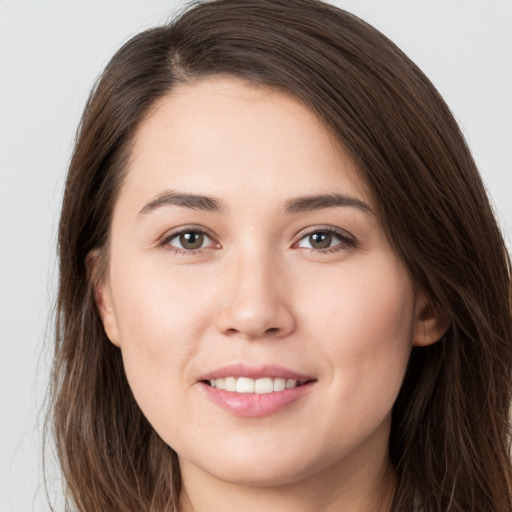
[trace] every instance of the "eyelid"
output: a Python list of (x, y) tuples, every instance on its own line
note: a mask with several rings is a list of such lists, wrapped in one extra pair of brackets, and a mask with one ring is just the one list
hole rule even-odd
[[(334, 252), (338, 250), (354, 249), (357, 245), (357, 240), (352, 234), (343, 229), (329, 225), (317, 225), (306, 228), (297, 234), (291, 248), (307, 250), (317, 253), (321, 253)], [(213, 232), (204, 226), (196, 225), (183, 225), (175, 228), (165, 233), (158, 241), (158, 246), (172, 251), (176, 253), (190, 255), (199, 253), (208, 248), (222, 248)], [(212, 246), (195, 249), (181, 249), (170, 244), (169, 242), (180, 235), (188, 232), (195, 232), (203, 234), (212, 242)], [(332, 234), (342, 241), (338, 244), (322, 249), (302, 247), (297, 246), (305, 237), (318, 232), (327, 232)]]
[(158, 246), (164, 248), (171, 250), (174, 252), (184, 254), (195, 254), (209, 247), (204, 247), (196, 249), (181, 249), (170, 244), (169, 242), (183, 233), (194, 232), (200, 233), (206, 236), (212, 243), (215, 248), (220, 248), (220, 244), (211, 230), (203, 226), (197, 225), (185, 225), (174, 228), (170, 231), (166, 232), (158, 241)]
[(308, 248), (305, 247), (300, 249), (310, 250), (316, 252), (332, 252), (342, 247), (346, 249), (354, 249), (357, 245), (357, 240), (352, 234), (345, 230), (340, 228), (328, 225), (315, 225), (317, 226), (312, 226), (300, 232), (296, 236), (296, 240), (292, 245), (293, 248), (299, 248), (298, 244), (306, 237), (314, 233), (321, 232), (328, 232), (338, 237), (343, 242), (334, 246), (322, 249)]

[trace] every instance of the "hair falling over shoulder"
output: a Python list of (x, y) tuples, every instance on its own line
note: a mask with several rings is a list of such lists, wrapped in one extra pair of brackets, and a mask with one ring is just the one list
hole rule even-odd
[[(311, 109), (354, 158), (379, 207), (379, 219), (416, 286), (451, 323), (443, 338), (429, 347), (415, 347), (400, 394), (393, 410), (390, 453), (398, 480), (392, 511), (402, 512), (491, 512), (512, 512), (512, 478), (509, 416), (512, 387), (512, 328), (511, 269), (509, 256), (483, 185), (464, 138), (446, 104), (424, 74), (386, 37), (353, 15), (316, 0), (219, 0), (194, 4), (171, 23), (143, 32), (126, 43), (113, 57), (92, 92), (82, 118), (66, 184), (59, 231), (60, 274), (51, 393), (51, 423), (71, 510), (86, 512), (159, 512), (177, 510), (180, 476), (176, 453), (157, 436), (137, 405), (127, 383), (119, 349), (108, 342), (95, 304), (94, 282), (104, 270), (108, 256), (111, 215), (125, 172), (135, 131), (155, 103), (179, 84), (221, 73), (288, 92)], [(87, 255), (97, 249), (99, 260), (88, 273)]]

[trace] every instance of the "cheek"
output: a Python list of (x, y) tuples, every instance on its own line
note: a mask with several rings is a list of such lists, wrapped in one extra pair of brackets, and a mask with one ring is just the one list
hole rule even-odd
[(121, 342), (120, 343), (125, 371), (131, 388), (140, 407), (152, 423), (159, 424), (166, 422), (166, 415), (172, 416), (173, 412), (183, 408), (182, 400), (187, 397), (176, 392), (171, 403), (169, 397), (173, 389), (188, 390), (194, 382), (189, 367), (199, 349), (201, 334), (205, 325), (205, 313), (209, 308), (207, 297), (199, 293), (194, 281), (185, 280), (189, 286), (166, 275), (161, 268), (141, 265), (132, 266), (126, 261), (114, 269), (111, 277), (112, 287), (116, 292), (114, 299), (115, 313)]
[[(345, 404), (355, 417), (366, 418), (370, 421), (379, 421), (391, 410), (401, 385), (410, 355), (415, 318), (414, 293), (410, 280), (393, 258), (381, 262), (373, 260), (371, 265), (355, 268), (352, 272), (345, 269), (337, 275), (331, 272), (329, 278), (316, 275), (315, 284), (323, 283), (322, 293), (309, 294), (309, 301), (304, 306), (303, 315), (311, 317), (309, 338), (319, 340), (315, 351), (330, 364), (331, 390), (336, 395), (331, 398)], [(339, 416), (343, 416), (344, 412), (340, 407)]]
[(309, 297), (308, 310), (316, 313), (318, 328), (328, 330), (333, 328), (340, 334), (331, 337), (334, 346), (340, 346), (335, 339), (341, 337), (345, 341), (342, 345), (352, 349), (357, 353), (382, 348), (377, 352), (387, 352), (386, 347), (403, 345), (405, 340), (411, 341), (414, 321), (414, 293), (412, 285), (404, 270), (394, 256), (384, 254), (383, 256), (357, 260), (352, 264), (338, 270), (328, 269), (324, 275), (316, 274), (311, 282), (305, 285), (310, 289), (316, 283), (316, 293), (302, 294)]
[(193, 348), (189, 346), (190, 339), (197, 339), (196, 334), (200, 332), (204, 323), (201, 313), (208, 307), (208, 298), (202, 290), (208, 287), (202, 287), (197, 275), (182, 276), (178, 273), (167, 273), (164, 264), (144, 265), (139, 262), (136, 266), (126, 262), (117, 266), (112, 278), (113, 283), (112, 288), (116, 290), (115, 303), (115, 312), (123, 345), (138, 347), (140, 351), (159, 358), (162, 351), (178, 354)]

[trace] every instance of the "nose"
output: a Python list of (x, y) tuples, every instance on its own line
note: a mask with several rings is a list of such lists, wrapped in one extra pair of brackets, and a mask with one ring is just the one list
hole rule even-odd
[(238, 337), (251, 340), (265, 338), (271, 338), (276, 339), (285, 337), (294, 331), (296, 327), (296, 322), (284, 282), (284, 278), (271, 258), (261, 256), (258, 258), (254, 257), (245, 259), (239, 258), (228, 272), (227, 286), (223, 290), (225, 298), (216, 319), (216, 324), (219, 331), (228, 336)]

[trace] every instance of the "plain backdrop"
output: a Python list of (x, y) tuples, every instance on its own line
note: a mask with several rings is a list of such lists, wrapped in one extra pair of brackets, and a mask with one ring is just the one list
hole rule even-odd
[[(54, 299), (57, 270), (55, 255), (56, 229), (64, 179), (80, 114), (92, 84), (116, 49), (139, 30), (168, 20), (183, 2), (147, 0), (129, 1), (49, 1), (0, 0), (0, 512), (48, 511), (42, 476), (42, 429), (44, 413), (43, 403), (51, 357), (51, 325), (49, 319)], [(358, 15), (381, 30), (399, 45), (426, 73), (441, 92), (462, 126), (495, 204), (500, 221), (509, 239), (512, 233), (512, 30), (512, 0), (373, 0), (339, 0), (336, 4)], [(49, 482), (59, 510), (58, 471), (50, 465)]]

